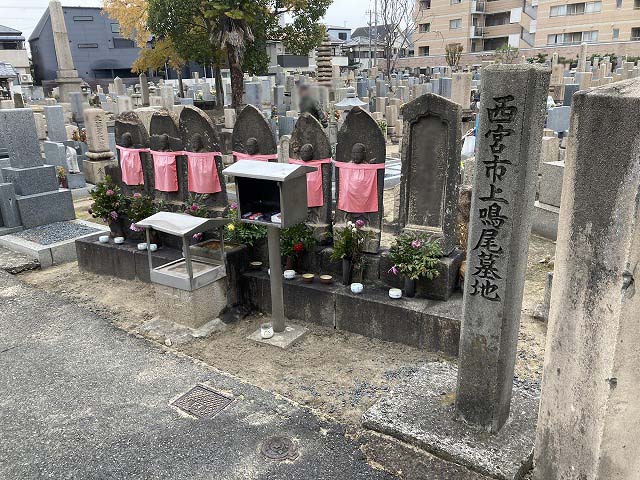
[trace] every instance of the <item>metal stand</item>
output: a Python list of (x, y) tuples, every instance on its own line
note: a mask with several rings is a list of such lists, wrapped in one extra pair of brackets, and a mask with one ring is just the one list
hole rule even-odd
[(267, 226), (270, 275), (270, 280), (272, 311), (271, 315), (274, 332), (280, 333), (285, 331), (284, 300), (283, 299), (283, 275), (281, 259), (280, 242), (280, 228), (273, 226)]

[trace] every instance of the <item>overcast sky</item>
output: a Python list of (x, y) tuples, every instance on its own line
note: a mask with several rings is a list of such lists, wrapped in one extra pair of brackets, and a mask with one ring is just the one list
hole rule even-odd
[[(27, 39), (45, 10), (48, 6), (49, 0), (0, 0), (0, 24), (20, 30)], [(373, 0), (336, 0), (328, 10), (325, 20), (329, 25), (347, 26), (353, 28), (366, 25), (368, 18), (366, 11), (373, 5)], [(102, 6), (102, 0), (62, 0), (63, 6)]]

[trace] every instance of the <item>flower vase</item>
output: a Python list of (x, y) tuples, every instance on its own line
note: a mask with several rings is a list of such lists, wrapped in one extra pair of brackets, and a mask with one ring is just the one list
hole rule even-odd
[(351, 283), (352, 269), (352, 263), (351, 259), (346, 258), (342, 258), (342, 279), (343, 285), (348, 285)]
[(111, 237), (114, 238), (118, 237), (122, 237), (126, 238), (128, 229), (124, 218), (119, 216), (117, 219), (109, 219), (108, 224), (111, 233)]
[(416, 286), (416, 280), (406, 277), (404, 280), (404, 286), (403, 290), (405, 298), (406, 297), (411, 298), (415, 296)]

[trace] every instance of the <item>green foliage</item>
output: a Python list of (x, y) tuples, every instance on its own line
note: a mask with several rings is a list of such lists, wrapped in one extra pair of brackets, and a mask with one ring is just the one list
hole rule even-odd
[(380, 120), (378, 120), (377, 123), (384, 136), (386, 137), (387, 133), (387, 129), (388, 125), (386, 121), (382, 119)]
[(462, 44), (458, 43), (452, 43), (446, 45), (445, 50), (445, 60), (448, 66), (454, 69), (458, 67), (463, 50)]
[(519, 49), (511, 46), (506, 43), (496, 49), (494, 53), (494, 56), (497, 63), (508, 64), (514, 64), (519, 54)]
[(395, 238), (394, 244), (390, 247), (389, 255), (394, 264), (390, 271), (392, 273), (401, 274), (408, 278), (415, 280), (423, 277), (430, 280), (439, 275), (437, 268), (439, 258), (442, 257), (442, 251), (438, 242), (433, 240), (426, 234), (416, 236), (408, 234), (403, 234)]
[(232, 203), (227, 213), (227, 218), (230, 218), (234, 221), (226, 226), (225, 233), (225, 241), (231, 243), (242, 245), (243, 244), (251, 247), (257, 242), (266, 237), (267, 231), (265, 226), (246, 223), (240, 221), (238, 207), (236, 203)]
[(198, 217), (205, 218), (209, 217), (209, 211), (206, 206), (205, 202), (209, 195), (203, 194), (190, 194), (187, 202), (183, 206), (183, 213), (193, 216)]
[(281, 234), (281, 252), (283, 256), (291, 257), (295, 257), (306, 251), (310, 251), (315, 247), (316, 243), (311, 230), (306, 224), (301, 223), (291, 227), (282, 229)]
[(126, 199), (122, 194), (119, 187), (114, 184), (108, 175), (103, 182), (97, 184), (90, 194), (94, 201), (88, 211), (94, 218), (101, 218), (106, 223), (120, 219), (120, 215), (126, 212)]
[(537, 53), (537, 55), (533, 57), (527, 58), (527, 62), (532, 63), (538, 63), (542, 64), (546, 63), (548, 55), (549, 54), (543, 53)]
[(330, 257), (334, 260), (348, 259), (355, 265), (360, 263), (362, 256), (362, 252), (366, 242), (370, 235), (370, 232), (364, 230), (364, 223), (361, 219), (355, 222), (348, 221), (345, 228), (339, 231), (334, 237), (333, 253)]
[(132, 197), (128, 199), (128, 204), (126, 212), (127, 216), (132, 223), (138, 222), (158, 212), (157, 206), (155, 205), (151, 196), (139, 193), (135, 193)]

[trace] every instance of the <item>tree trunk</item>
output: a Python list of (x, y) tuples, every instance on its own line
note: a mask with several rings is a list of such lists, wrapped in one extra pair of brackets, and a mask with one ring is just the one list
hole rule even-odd
[(231, 77), (232, 101), (232, 105), (235, 110), (239, 114), (242, 108), (243, 102), (243, 70), (238, 49), (233, 45), (227, 42), (226, 46)]
[(178, 94), (180, 98), (183, 98), (184, 94), (183, 84), (182, 71), (182, 67), (180, 66), (176, 68), (178, 78), (178, 82), (179, 90)]
[(222, 80), (221, 69), (219, 62), (216, 62), (215, 68), (212, 66), (212, 70), (214, 70), (215, 85), (216, 93), (216, 101), (217, 105), (220, 109), (224, 108), (224, 89)]

